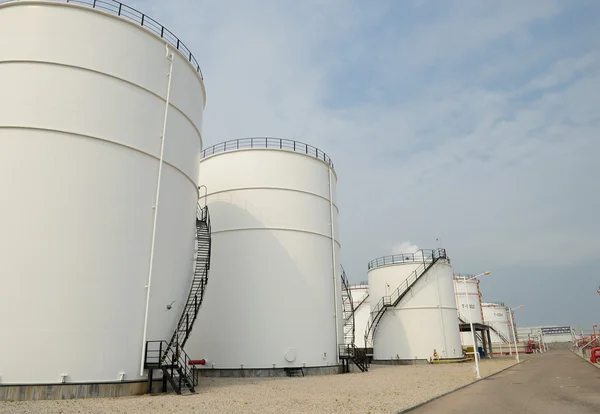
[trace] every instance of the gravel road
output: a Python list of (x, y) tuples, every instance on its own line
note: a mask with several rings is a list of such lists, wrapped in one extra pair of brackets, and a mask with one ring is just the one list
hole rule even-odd
[[(293, 378), (201, 378), (197, 394), (188, 396), (162, 395), (118, 398), (108, 399), (103, 398), (79, 400), (21, 402), (0, 402), (0, 413), (7, 414), (23, 413), (68, 414), (74, 413), (91, 414), (120, 413), (134, 414), (165, 413), (360, 413), (394, 413), (474, 381), (473, 363), (403, 366), (372, 366), (368, 373), (363, 373)], [(514, 364), (514, 358), (497, 358), (481, 362), (481, 376), (490, 375)]]

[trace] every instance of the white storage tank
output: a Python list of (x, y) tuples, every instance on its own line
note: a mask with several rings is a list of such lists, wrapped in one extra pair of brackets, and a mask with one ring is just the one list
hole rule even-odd
[(437, 357), (444, 359), (463, 358), (453, 281), (453, 270), (444, 248), (434, 250), (420, 250), (415, 253), (382, 257), (369, 262), (368, 275), (371, 313), (376, 312), (382, 303), (393, 305), (396, 298), (403, 296), (396, 306), (388, 307), (373, 332), (373, 360), (422, 360)]
[[(473, 279), (473, 275), (465, 275), (455, 274), (454, 279), (454, 284), (458, 309), (459, 317), (462, 321), (461, 323), (470, 323), (472, 318), (473, 323), (484, 324), (483, 313), (481, 303), (481, 294), (479, 286), (480, 281), (477, 279)], [(461, 332), (462, 344), (466, 346), (473, 346), (472, 336), (471, 332)]]
[(211, 375), (221, 375), (219, 370), (266, 368), (281, 371), (281, 368), (338, 367), (338, 346), (343, 344), (343, 320), (341, 294), (341, 271), (337, 233), (338, 208), (335, 202), (337, 177), (330, 159), (320, 150), (299, 142), (276, 138), (245, 138), (219, 144), (205, 150), (200, 165), (200, 181), (206, 188), (206, 201), (211, 213), (212, 237), (211, 280), (203, 306), (186, 349), (192, 358), (204, 358)]
[[(194, 58), (177, 38), (150, 18), (120, 3), (103, 2), (103, 9), (93, 8), (95, 1), (71, 3), (19, 0), (0, 4), (0, 178), (1, 230), (0, 291), (0, 361), (1, 385), (24, 384), (83, 384), (123, 381), (129, 392), (110, 384), (112, 395), (146, 392), (142, 364), (144, 339), (170, 339), (190, 287), (193, 270), (198, 164), (202, 142), (200, 133), (205, 99), (204, 85)], [(66, 391), (72, 396), (101, 395), (102, 387), (95, 386), (93, 393), (83, 387)], [(147, 303), (153, 233), (155, 237), (150, 296)], [(161, 141), (165, 147), (161, 162)], [(165, 309), (174, 300), (171, 310)]]
[(370, 315), (369, 292), (367, 283), (362, 283), (357, 285), (352, 285), (350, 289), (353, 301), (354, 311), (355, 337), (355, 347), (364, 348), (365, 344), (364, 340), (365, 330)]
[(484, 319), (486, 324), (490, 326), (490, 332), (492, 343), (508, 343), (513, 341), (513, 336), (511, 332), (509, 310), (502, 302), (484, 302), (482, 305)]

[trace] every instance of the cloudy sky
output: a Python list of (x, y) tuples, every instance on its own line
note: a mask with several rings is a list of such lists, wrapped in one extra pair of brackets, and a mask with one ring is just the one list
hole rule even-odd
[(372, 258), (402, 250), (402, 243), (428, 248), (446, 247), (458, 273), (493, 271), (481, 282), (485, 300), (527, 305), (516, 314), (518, 324), (577, 324), (586, 330), (600, 320), (600, 297), (596, 292), (600, 283), (600, 165), (600, 3), (596, 0), (543, 1), (423, 0), (358, 1), (354, 0), (252, 1), (140, 0), (130, 3), (160, 21), (186, 42), (202, 66), (208, 95), (204, 132), (206, 145), (245, 136), (274, 136), (300, 140), (317, 146), (333, 158), (339, 178), (340, 225), (343, 263), (353, 283), (366, 279), (366, 263)]

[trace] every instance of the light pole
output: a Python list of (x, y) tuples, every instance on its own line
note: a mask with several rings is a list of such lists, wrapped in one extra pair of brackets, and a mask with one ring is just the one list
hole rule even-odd
[(514, 343), (516, 355), (516, 359), (517, 363), (520, 363), (519, 355), (517, 345), (517, 338), (516, 331), (512, 314), (514, 310), (515, 310), (524, 306), (525, 305), (519, 305), (519, 306), (512, 308), (509, 309), (509, 313), (511, 324)]
[(470, 277), (463, 278), (465, 295), (467, 304), (469, 321), (470, 326), (470, 330), (472, 338), (473, 347), (473, 351), (475, 363), (476, 379), (481, 379), (479, 367), (478, 355), (474, 329), (472, 321), (470, 305), (469, 297), (467, 289), (467, 281), (470, 280), (476, 279), (481, 276), (488, 275), (492, 272), (486, 270), (486, 272)]

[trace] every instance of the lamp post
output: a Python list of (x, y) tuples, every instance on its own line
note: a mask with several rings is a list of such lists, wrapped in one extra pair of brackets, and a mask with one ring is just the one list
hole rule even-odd
[(519, 355), (517, 345), (517, 338), (516, 331), (512, 314), (514, 310), (515, 310), (524, 306), (525, 305), (519, 305), (519, 306), (512, 308), (509, 309), (509, 313), (511, 324), (511, 329), (513, 337), (516, 355), (516, 359), (517, 363), (520, 363)]
[(464, 288), (466, 298), (470, 328), (472, 339), (473, 347), (473, 351), (475, 363), (476, 379), (481, 379), (479, 367), (478, 354), (477, 350), (477, 346), (474, 329), (472, 321), (470, 305), (469, 297), (467, 289), (467, 281), (470, 280), (476, 279), (481, 276), (488, 275), (492, 272), (486, 270), (486, 272), (467, 278), (463, 278)]

